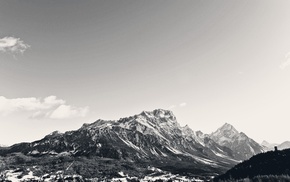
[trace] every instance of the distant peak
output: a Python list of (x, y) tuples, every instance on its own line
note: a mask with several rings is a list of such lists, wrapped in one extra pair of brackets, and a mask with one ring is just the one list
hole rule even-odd
[(46, 137), (51, 136), (57, 136), (63, 134), (61, 132), (56, 130), (56, 131), (51, 132), (50, 134), (46, 135)]
[(173, 112), (169, 110), (160, 109), (157, 109), (153, 110), (154, 115), (158, 115), (162, 114), (167, 115), (173, 115)]
[(191, 128), (187, 125), (186, 125), (182, 128)]
[(54, 131), (51, 133), (49, 134), (52, 135), (56, 135), (63, 134), (59, 131), (58, 130)]
[(202, 131), (198, 130), (197, 132), (196, 130), (196, 135), (199, 136), (203, 136), (204, 134)]
[(156, 109), (152, 111), (143, 111), (141, 114), (141, 115), (149, 117), (147, 116), (153, 116), (159, 118), (170, 118), (174, 120), (175, 120), (175, 117), (172, 111), (168, 110), (160, 109)]
[(224, 127), (234, 127), (232, 125), (226, 122), (223, 126)]
[(269, 145), (270, 143), (264, 140), (263, 140), (261, 144), (262, 145)]
[(290, 141), (284, 141), (284, 142), (279, 145), (290, 145)]
[(240, 136), (243, 137), (248, 137), (244, 132), (240, 132)]
[(227, 123), (226, 123), (221, 127), (220, 128), (220, 129), (225, 130), (233, 130), (237, 131), (231, 124)]
[(239, 134), (239, 133), (231, 124), (227, 123), (226, 123), (223, 125), (214, 132), (213, 131), (212, 135), (223, 135), (232, 137), (233, 136)]
[(192, 131), (192, 129), (187, 125), (186, 125), (181, 128), (185, 131)]

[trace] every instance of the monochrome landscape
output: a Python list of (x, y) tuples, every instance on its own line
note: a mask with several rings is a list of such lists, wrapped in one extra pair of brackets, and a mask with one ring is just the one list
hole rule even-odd
[(290, 181), (290, 139), (289, 135), (290, 107), (290, 1), (252, 0), (239, 1), (223, 0), (218, 1), (196, 0), (83, 0), (0, 0), (0, 182), (17, 182), (56, 181), (61, 182), (130, 181), (134, 182), (165, 181), (199, 181), (244, 181), (251, 182)]

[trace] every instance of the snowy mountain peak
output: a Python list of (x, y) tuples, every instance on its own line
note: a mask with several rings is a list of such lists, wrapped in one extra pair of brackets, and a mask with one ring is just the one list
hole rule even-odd
[(203, 136), (204, 134), (202, 131), (198, 130), (197, 132), (196, 130), (196, 135), (199, 136)]
[(239, 133), (232, 125), (231, 125), (227, 123), (226, 123), (221, 127), (216, 130), (216, 131), (211, 134), (212, 137), (217, 139), (220, 138), (221, 140), (225, 139), (229, 140), (235, 136), (240, 134)]
[(225, 123), (222, 127), (218, 128), (222, 131), (226, 131), (230, 130), (234, 132), (234, 133), (238, 133), (238, 132), (231, 124)]
[[(167, 110), (157, 109), (152, 111), (144, 111), (139, 114), (115, 120), (103, 120), (99, 119), (92, 123), (83, 125), (80, 129), (72, 131), (68, 131), (62, 134), (58, 132), (54, 132), (40, 140), (35, 141), (31, 143), (20, 143), (6, 149), (0, 147), (0, 157), (16, 152), (29, 157), (36, 157), (45, 168), (54, 168), (43, 163), (42, 159), (48, 159), (48, 162), (61, 160), (61, 170), (65, 166), (71, 166), (69, 171), (77, 170), (85, 173), (91, 169), (98, 169), (102, 170), (98, 175), (108, 171), (115, 174), (123, 170), (130, 171), (135, 175), (146, 171), (147, 164), (154, 167), (162, 167), (170, 172), (176, 172), (184, 170), (184, 166), (188, 167), (188, 171), (201, 171), (202, 174), (215, 174), (224, 170), (238, 162), (232, 154), (231, 149), (221, 146), (201, 132), (195, 132), (188, 126), (181, 127), (172, 112)], [(132, 170), (138, 169), (137, 172)], [(72, 161), (76, 161), (75, 165)], [(60, 169), (57, 165), (56, 169)], [(87, 155), (90, 158), (86, 159)], [(125, 166), (132, 166), (130, 168)], [(61, 159), (65, 156), (64, 160)]]
[(263, 140), (261, 144), (263, 146), (268, 146), (270, 143), (264, 140)]
[(227, 123), (224, 124), (224, 125), (210, 135), (210, 138), (219, 144), (223, 146), (225, 146), (233, 150), (234, 152), (235, 158), (238, 158), (242, 160), (248, 159), (250, 156), (254, 155), (263, 151), (263, 148), (257, 143), (246, 135), (245, 133), (241, 132), (240, 133), (231, 125)]
[(171, 118), (172, 120), (176, 120), (176, 118), (173, 113), (173, 112), (169, 110), (157, 109), (155, 111), (154, 109), (152, 113), (153, 113), (155, 117), (162, 118)]
[(185, 125), (183, 128), (182, 126), (183, 130), (192, 130), (188, 125)]
[(188, 125), (184, 125), (186, 126), (182, 127), (182, 131), (184, 135), (190, 136), (194, 135), (194, 132)]
[(139, 114), (134, 116), (135, 119), (140, 120), (145, 120), (150, 121), (151, 124), (156, 125), (160, 125), (162, 123), (168, 123), (170, 125), (178, 125), (175, 117), (172, 111), (168, 110), (158, 109), (156, 109), (152, 111), (143, 111), (143, 112)]
[[(152, 111), (144, 111), (139, 114), (115, 120), (98, 120), (93, 123), (83, 125), (80, 129), (73, 131), (68, 131), (62, 134), (56, 131), (40, 140), (29, 143), (25, 143), (17, 144), (6, 149), (2, 148), (0, 151), (0, 156), (12, 153), (19, 152), (30, 157), (44, 157), (49, 156), (57, 158), (64, 155), (72, 159), (81, 157), (81, 161), (85, 161), (82, 157), (88, 156), (94, 160), (96, 160), (94, 169), (101, 166), (98, 163), (99, 159), (106, 158), (116, 162), (117, 172), (121, 171), (123, 162), (127, 162), (130, 166), (131, 162), (144, 167), (147, 163), (151, 165), (162, 166), (173, 171), (180, 171), (179, 167), (190, 166), (190, 170), (201, 169), (205, 169), (205, 174), (213, 171), (215, 173), (221, 169), (223, 170), (235, 164), (240, 160), (247, 159), (257, 153), (261, 152), (259, 145), (242, 133), (240, 133), (231, 125), (226, 123), (215, 132), (210, 135), (202, 133), (201, 131), (193, 131), (188, 125), (181, 127), (171, 111), (161, 109), (157, 109)], [(91, 169), (91, 162), (89, 166)]]
[(45, 136), (57, 136), (63, 134), (59, 131), (57, 130), (55, 131), (54, 131), (47, 135)]

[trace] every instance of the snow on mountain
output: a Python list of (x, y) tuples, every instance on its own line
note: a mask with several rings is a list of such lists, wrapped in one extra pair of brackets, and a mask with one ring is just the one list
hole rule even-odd
[(233, 138), (235, 138), (239, 137), (239, 132), (231, 125), (227, 123), (225, 123), (222, 127), (218, 128), (215, 132), (210, 135), (211, 138), (218, 143), (223, 146), (230, 146), (233, 142)]
[(224, 125), (211, 134), (210, 133), (210, 138), (220, 145), (225, 146), (229, 148), (233, 151), (233, 154), (235, 159), (244, 160), (250, 158), (250, 157), (259, 153), (263, 152), (263, 148), (256, 142), (252, 139), (248, 137), (245, 133), (241, 132), (239, 132), (231, 125), (227, 123), (224, 124)]
[(63, 133), (58, 132), (54, 132), (46, 136), (42, 139), (31, 143), (22, 143), (14, 145), (4, 150), (0, 150), (0, 155), (4, 156), (16, 152), (20, 152), (26, 156), (39, 157), (51, 156), (60, 157), (66, 156), (71, 157), (87, 156), (97, 158), (109, 158), (115, 160), (120, 160), (134, 163), (142, 166), (148, 164), (174, 171), (178, 171), (183, 166), (187, 166), (187, 170), (194, 171), (201, 173), (218, 173), (227, 169), (237, 163), (230, 149), (220, 145), (212, 140), (209, 136), (200, 132), (196, 132), (187, 126), (181, 127), (171, 111), (157, 109), (153, 111), (144, 111), (139, 114), (114, 121), (110, 121), (98, 120), (90, 124), (84, 124), (80, 129)]
[[(130, 166), (136, 165), (136, 168), (129, 168), (132, 173), (138, 174), (149, 165), (173, 172), (187, 171), (202, 174), (210, 174), (223, 172), (239, 162), (263, 151), (261, 146), (245, 134), (236, 130), (232, 125), (226, 123), (216, 131), (211, 134), (205, 134), (200, 131), (194, 131), (188, 126), (180, 126), (176, 118), (172, 112), (167, 110), (157, 109), (153, 111), (144, 111), (139, 114), (133, 116), (107, 121), (100, 119), (92, 123), (83, 124), (80, 129), (63, 133), (55, 131), (47, 135), (42, 139), (29, 143), (24, 143), (16, 144), (7, 148), (0, 149), (0, 156), (7, 156), (13, 153), (17, 153), (29, 157), (35, 157), (39, 159), (62, 158), (66, 158), (76, 160), (87, 161), (81, 157), (88, 157), (97, 161), (96, 163), (83, 164), (83, 171), (87, 171), (93, 167), (97, 168), (99, 164), (103, 165), (104, 159), (111, 159), (116, 166), (116, 171), (128, 170), (121, 165)], [(120, 165), (120, 161), (124, 162), (125, 164)], [(103, 172), (106, 172), (105, 167)]]

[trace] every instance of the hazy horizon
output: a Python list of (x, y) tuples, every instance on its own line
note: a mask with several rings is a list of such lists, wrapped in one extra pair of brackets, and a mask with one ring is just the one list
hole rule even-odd
[(57, 1), (45, 0), (12, 0), (8, 1), (0, 0), (0, 84), (0, 144), (9, 145), (24, 141), (31, 141), (39, 139), (55, 130), (64, 131), (78, 129), (84, 123), (93, 122), (98, 119), (113, 120), (160, 108), (172, 110), (181, 126), (188, 125), (194, 130), (200, 130), (205, 133), (211, 133), (226, 123), (232, 124), (237, 130), (246, 134), (257, 142), (267, 141), (271, 143), (280, 143), (289, 140), (287, 124), (290, 120), (290, 35), (289, 12), (290, 1), (252, 0), (240, 1), (222, 0), (218, 1), (196, 0), (158, 0), (121, 0), (115, 1), (101, 0), (93, 1), (61, 0)]

